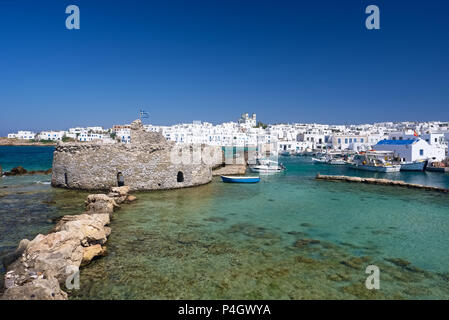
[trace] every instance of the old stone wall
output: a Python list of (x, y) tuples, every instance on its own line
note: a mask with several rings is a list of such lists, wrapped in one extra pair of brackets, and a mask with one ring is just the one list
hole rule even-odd
[[(131, 143), (127, 144), (118, 143), (110, 144), (90, 143), (86, 144), (74, 143), (61, 143), (55, 148), (52, 175), (52, 186), (89, 190), (105, 190), (123, 183), (133, 190), (147, 190), (170, 189), (195, 186), (207, 183), (212, 180), (211, 163), (186, 163), (172, 160), (170, 155), (175, 146), (173, 142), (169, 142), (159, 133), (145, 132), (142, 128), (141, 123), (137, 121), (132, 124)], [(218, 148), (217, 156), (221, 159), (221, 152)]]
[(120, 179), (133, 190), (144, 190), (167, 189), (186, 187), (204, 184), (210, 182), (212, 178), (210, 166), (203, 164), (173, 164), (170, 158), (171, 149), (163, 146), (139, 146), (120, 144), (113, 145), (61, 145), (56, 147), (54, 155), (52, 177), (52, 186), (91, 190), (105, 190), (117, 185)]

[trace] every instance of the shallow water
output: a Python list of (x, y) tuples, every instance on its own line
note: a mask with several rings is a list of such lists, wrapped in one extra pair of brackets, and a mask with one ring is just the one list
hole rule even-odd
[[(449, 198), (446, 194), (386, 186), (341, 183), (314, 180), (315, 173), (384, 177), (449, 188), (449, 175), (437, 173), (404, 173), (384, 174), (350, 170), (342, 167), (312, 164), (308, 158), (283, 158), (288, 170), (284, 173), (263, 177), (259, 184), (223, 184), (216, 178), (208, 185), (187, 189), (138, 193), (138, 201), (117, 211), (111, 224), (113, 231), (107, 243), (108, 255), (95, 261), (81, 270), (81, 289), (70, 293), (72, 299), (315, 299), (324, 298), (343, 299), (449, 298), (449, 246), (447, 242)], [(0, 178), (0, 255), (14, 249), (22, 238), (32, 239), (36, 234), (48, 232), (54, 226), (54, 217), (82, 212), (87, 193), (51, 188), (49, 175)], [(35, 157), (42, 159), (32, 167), (33, 157), (24, 157), (22, 149), (12, 149), (22, 155), (13, 155), (26, 169), (45, 170), (51, 166), (51, 151), (35, 146)], [(364, 287), (366, 266), (376, 264), (381, 270), (381, 289), (373, 292)], [(10, 167), (18, 165), (10, 161)]]
[[(82, 212), (84, 208), (84, 200), (88, 193), (50, 188), (51, 175), (38, 175), (10, 176), (0, 178), (0, 257), (16, 248), (20, 240), (26, 238), (30, 240), (40, 233), (46, 233), (52, 229), (55, 219), (66, 214), (77, 214)], [(20, 165), (29, 170), (46, 170), (51, 168), (54, 147), (12, 146), (0, 146), (0, 164), (5, 171)], [(3, 266), (0, 262), (0, 278), (4, 270)]]
[[(136, 194), (139, 200), (116, 213), (111, 226), (113, 231), (108, 242), (108, 256), (95, 261), (81, 271), (81, 290), (70, 293), (73, 299), (256, 299), (372, 298), (379, 299), (414, 298), (449, 299), (449, 245), (447, 241), (449, 197), (445, 194), (385, 186), (364, 185), (319, 181), (313, 179), (317, 172), (362, 175), (349, 169), (311, 164), (309, 159), (291, 157), (284, 160), (288, 170), (284, 173), (270, 176), (263, 176), (259, 185), (225, 184), (216, 179), (210, 184), (196, 188)], [(376, 264), (381, 269), (381, 290), (373, 292), (364, 287), (366, 266)], [(398, 174), (398, 178), (421, 183), (430, 179), (427, 173)], [(447, 177), (443, 174), (431, 180), (433, 185), (448, 186)]]
[[(51, 175), (32, 175), (34, 176), (4, 177), (0, 179), (0, 257), (4, 254), (15, 249), (19, 241), (24, 238), (32, 239), (39, 233), (47, 233), (54, 225), (55, 219), (61, 216), (69, 214), (77, 214), (82, 212), (84, 208), (84, 201), (87, 194), (88, 193), (51, 188), (50, 183)], [(0, 262), (0, 272), (2, 267)]]

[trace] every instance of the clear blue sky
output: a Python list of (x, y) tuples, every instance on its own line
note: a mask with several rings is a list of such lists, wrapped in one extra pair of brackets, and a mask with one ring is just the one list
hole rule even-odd
[[(19, 129), (65, 129), (72, 126), (101, 125), (108, 127), (114, 124), (130, 122), (137, 117), (137, 110), (142, 107), (150, 113), (148, 123), (167, 124), (200, 120), (216, 123), (235, 119), (243, 112), (256, 112), (261, 121), (271, 123), (284, 122), (359, 123), (380, 121), (423, 120), (449, 120), (449, 1), (371, 0), (284, 1), (242, 0), (85, 1), (67, 1), (1, 0), (0, 8), (0, 135)], [(381, 30), (370, 31), (365, 28), (365, 7), (370, 4), (379, 5), (381, 13)], [(65, 7), (70, 4), (78, 5), (81, 12), (81, 30), (65, 29)]]

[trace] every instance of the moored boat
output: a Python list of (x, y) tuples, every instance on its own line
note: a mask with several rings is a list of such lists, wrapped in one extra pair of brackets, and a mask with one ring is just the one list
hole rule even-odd
[(352, 164), (351, 163), (350, 168), (355, 169), (368, 171), (383, 172), (389, 173), (392, 172), (399, 172), (401, 168), (401, 166), (399, 165), (388, 165), (384, 166), (378, 165), (377, 166), (373, 165), (364, 165)]
[(427, 165), (427, 162), (429, 161), (423, 160), (417, 160), (419, 161), (408, 162), (404, 162), (400, 164), (401, 166), (400, 170), (403, 171), (424, 171)]
[(401, 165), (392, 163), (393, 154), (392, 152), (380, 151), (370, 151), (365, 153), (361, 154), (355, 156), (352, 163), (350, 164), (350, 168), (355, 169), (368, 171), (383, 172), (389, 173), (392, 172), (399, 172), (401, 168)]
[(271, 173), (280, 172), (284, 170), (285, 170), (285, 168), (282, 163), (279, 163), (276, 161), (271, 160), (267, 159), (258, 159), (254, 165), (250, 165), (249, 167), (250, 171), (254, 172), (265, 173)]
[(228, 183), (257, 183), (260, 181), (260, 177), (258, 176), (221, 176), (222, 181)]
[(328, 161), (328, 164), (335, 165), (344, 165), (348, 163), (343, 159), (332, 159)]
[(318, 158), (312, 157), (312, 162), (315, 163), (327, 163), (328, 161), (329, 160), (325, 157), (322, 157)]

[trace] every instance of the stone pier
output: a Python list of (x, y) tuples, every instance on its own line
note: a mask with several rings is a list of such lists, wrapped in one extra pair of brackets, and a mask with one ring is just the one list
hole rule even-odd
[(408, 183), (398, 180), (379, 179), (373, 178), (365, 178), (348, 176), (328, 175), (321, 175), (318, 173), (316, 177), (317, 180), (337, 181), (350, 182), (381, 185), (397, 186), (424, 190), (441, 192), (445, 193), (449, 193), (449, 189), (438, 187), (422, 185), (418, 184)]

